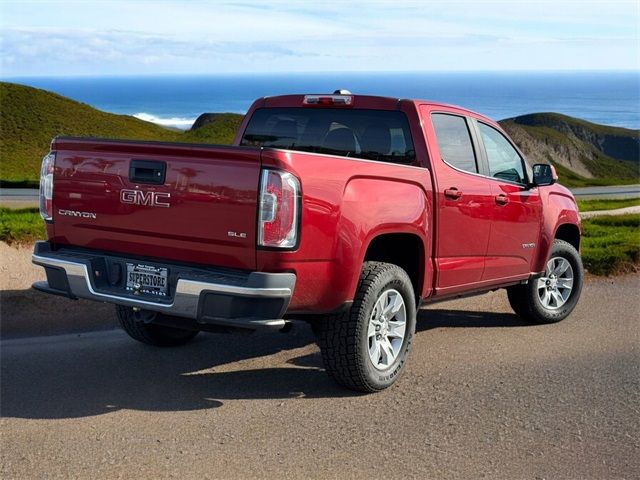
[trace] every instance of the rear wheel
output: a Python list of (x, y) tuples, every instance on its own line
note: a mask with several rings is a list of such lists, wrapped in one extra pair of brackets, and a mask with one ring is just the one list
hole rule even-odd
[(149, 345), (164, 347), (170, 347), (182, 345), (190, 341), (198, 334), (197, 330), (189, 330), (165, 326), (152, 323), (161, 315), (161, 313), (145, 310), (134, 311), (131, 307), (116, 305), (116, 313), (121, 326), (129, 336), (136, 340)]
[(366, 262), (363, 268), (354, 301), (350, 310), (342, 314), (326, 317), (320, 322), (318, 330), (318, 341), (327, 373), (343, 386), (357, 391), (372, 392), (387, 388), (397, 380), (406, 362), (415, 330), (416, 318), (416, 300), (411, 282), (405, 271), (396, 265), (378, 262)]
[(579, 253), (571, 244), (562, 240), (555, 240), (543, 276), (532, 280), (527, 284), (514, 286), (507, 289), (509, 302), (516, 314), (534, 323), (552, 323), (561, 321), (573, 311), (580, 297), (584, 275), (582, 262)]

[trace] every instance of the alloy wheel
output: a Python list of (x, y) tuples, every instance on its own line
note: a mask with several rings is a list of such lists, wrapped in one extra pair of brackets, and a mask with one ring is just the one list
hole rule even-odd
[(401, 294), (396, 289), (388, 289), (381, 293), (374, 306), (368, 325), (368, 349), (369, 357), (374, 367), (379, 370), (385, 370), (393, 364), (401, 351), (405, 336), (407, 315), (404, 300)]
[(573, 269), (569, 261), (562, 257), (553, 257), (547, 263), (545, 273), (538, 280), (537, 286), (539, 298), (543, 307), (552, 310), (561, 308), (568, 300), (572, 292), (574, 280), (574, 274)]

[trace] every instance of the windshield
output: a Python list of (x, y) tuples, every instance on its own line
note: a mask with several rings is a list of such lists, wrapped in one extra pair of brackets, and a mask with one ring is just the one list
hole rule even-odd
[(396, 163), (411, 164), (416, 159), (406, 116), (399, 111), (317, 108), (263, 108), (255, 111), (241, 140), (242, 146), (261, 146), (328, 154)]

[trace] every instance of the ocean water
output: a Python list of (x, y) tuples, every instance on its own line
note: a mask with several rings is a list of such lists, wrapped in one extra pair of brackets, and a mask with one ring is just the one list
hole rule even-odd
[(419, 98), (460, 105), (497, 120), (532, 112), (557, 112), (603, 124), (640, 129), (640, 72), (536, 72), (462, 73), (353, 73), (163, 76), (113, 77), (50, 77), (6, 78), (5, 80), (49, 90), (112, 113), (134, 115), (144, 120), (185, 129), (190, 127), (197, 116), (204, 112), (228, 112), (245, 113), (254, 99), (259, 97), (293, 93), (329, 93), (339, 88), (347, 89), (354, 93), (409, 98)]

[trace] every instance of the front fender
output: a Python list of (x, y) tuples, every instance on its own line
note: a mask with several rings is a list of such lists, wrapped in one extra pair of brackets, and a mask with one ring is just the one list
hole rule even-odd
[(540, 238), (538, 243), (539, 247), (531, 268), (533, 272), (543, 272), (558, 230), (562, 225), (571, 225), (576, 227), (580, 232), (581, 222), (577, 205), (573, 196), (569, 190), (559, 185), (555, 185), (541, 190), (541, 194), (543, 205), (543, 220), (541, 228)]

